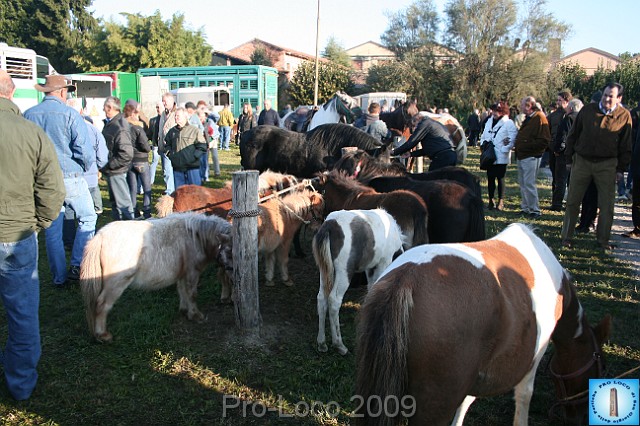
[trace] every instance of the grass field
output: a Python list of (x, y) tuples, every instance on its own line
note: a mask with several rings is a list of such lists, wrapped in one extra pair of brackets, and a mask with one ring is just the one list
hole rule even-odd
[[(40, 380), (30, 400), (18, 403), (10, 397), (0, 377), (0, 425), (219, 425), (295, 424), (312, 425), (345, 425), (350, 423), (349, 413), (354, 409), (355, 360), (353, 355), (356, 315), (365, 289), (357, 288), (348, 290), (341, 312), (343, 340), (351, 352), (343, 357), (332, 351), (323, 355), (314, 350), (317, 327), (316, 300), (319, 278), (309, 247), (311, 235), (306, 233), (307, 258), (290, 260), (290, 272), (296, 284), (292, 289), (279, 284), (272, 288), (260, 287), (260, 305), (263, 323), (260, 339), (248, 339), (236, 330), (232, 306), (218, 304), (220, 289), (212, 266), (202, 277), (198, 303), (207, 320), (202, 324), (191, 323), (178, 313), (178, 296), (174, 287), (155, 292), (126, 291), (109, 316), (108, 323), (115, 340), (109, 345), (94, 344), (87, 331), (79, 286), (61, 290), (52, 289), (42, 235), (40, 249), (42, 359), (39, 366)], [(596, 250), (594, 235), (579, 236), (571, 252), (560, 247), (561, 214), (545, 210), (542, 219), (531, 222), (574, 277), (582, 303), (592, 323), (596, 323), (608, 312), (615, 318), (612, 339), (605, 347), (607, 365), (606, 376), (613, 377), (640, 364), (640, 316), (638, 282), (631, 270), (613, 258)], [(470, 409), (465, 425), (511, 425), (514, 409), (512, 394), (477, 401)], [(530, 425), (559, 425), (561, 421), (547, 417), (554, 398), (554, 389), (546, 367), (547, 355), (538, 373), (530, 414)], [(488, 236), (494, 235), (510, 223), (518, 221), (519, 196), (513, 164), (508, 171), (506, 211), (486, 211)], [(220, 186), (239, 166), (238, 149), (221, 153), (223, 176), (207, 185)], [(541, 206), (547, 206), (550, 195), (549, 181), (540, 180)], [(483, 178), (485, 174), (477, 169), (478, 153), (472, 150), (466, 166)], [(5, 312), (0, 312), (0, 343), (6, 340)], [(157, 175), (153, 201), (161, 194), (161, 174)], [(110, 216), (108, 207), (98, 222), (103, 226)]]

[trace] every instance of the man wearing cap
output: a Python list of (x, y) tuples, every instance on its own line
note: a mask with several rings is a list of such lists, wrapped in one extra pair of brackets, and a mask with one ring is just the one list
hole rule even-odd
[(63, 227), (64, 213), (62, 213), (45, 232), (45, 240), (49, 265), (52, 273), (54, 285), (62, 286), (69, 280), (79, 280), (79, 269), (86, 242), (94, 236), (97, 217), (94, 205), (84, 173), (89, 170), (95, 161), (95, 151), (83, 119), (77, 111), (66, 105), (67, 93), (75, 91), (75, 87), (62, 75), (47, 75), (44, 85), (35, 84), (35, 88), (46, 95), (41, 103), (27, 110), (24, 117), (42, 127), (54, 144), (60, 166), (63, 174), (66, 193), (64, 204), (75, 211), (78, 222), (78, 228), (71, 253), (70, 266), (67, 273), (66, 258), (63, 240)]
[(38, 377), (37, 366), (41, 352), (38, 310), (39, 305), (38, 245), (37, 232), (48, 227), (58, 217), (65, 195), (63, 178), (52, 142), (41, 128), (23, 118), (17, 105), (12, 102), (15, 86), (7, 72), (0, 69), (0, 197), (3, 207), (0, 211), (0, 299), (4, 307), (7, 327), (7, 343), (0, 352), (0, 363), (3, 367), (6, 385), (11, 395), (17, 400), (27, 400), (36, 386)]

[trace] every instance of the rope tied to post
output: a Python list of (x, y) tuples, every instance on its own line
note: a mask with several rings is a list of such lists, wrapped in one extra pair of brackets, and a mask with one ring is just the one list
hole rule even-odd
[(246, 211), (240, 211), (232, 209), (226, 214), (230, 217), (235, 218), (258, 217), (261, 213), (261, 210), (259, 209), (250, 210)]

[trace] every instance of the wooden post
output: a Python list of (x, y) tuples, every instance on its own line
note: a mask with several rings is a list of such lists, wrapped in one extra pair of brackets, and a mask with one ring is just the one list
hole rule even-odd
[(262, 323), (259, 305), (258, 272), (258, 226), (258, 181), (259, 173), (253, 169), (248, 171), (234, 172), (232, 176), (233, 190), (233, 225), (232, 229), (233, 243), (233, 271), (235, 291), (234, 304), (236, 324), (242, 331), (258, 334)]

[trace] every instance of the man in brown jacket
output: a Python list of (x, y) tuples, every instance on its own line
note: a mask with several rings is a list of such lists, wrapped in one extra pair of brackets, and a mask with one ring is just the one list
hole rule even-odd
[(551, 137), (548, 121), (544, 114), (538, 108), (534, 97), (530, 96), (522, 99), (520, 106), (525, 118), (518, 132), (515, 143), (515, 150), (517, 159), (518, 181), (521, 193), (521, 214), (534, 218), (540, 217), (540, 213), (537, 186), (537, 175), (542, 155), (549, 145)]
[(593, 178), (598, 191), (598, 207), (600, 212), (596, 231), (598, 244), (605, 250), (613, 248), (609, 241), (613, 219), (615, 199), (615, 181), (623, 178), (623, 172), (629, 164), (631, 158), (632, 136), (632, 123), (630, 113), (621, 104), (623, 88), (619, 83), (610, 83), (605, 88), (600, 102), (586, 105), (579, 113), (566, 141), (565, 153), (568, 167), (571, 171), (567, 204), (562, 231), (562, 242), (565, 247), (571, 247), (571, 242), (578, 215), (580, 204), (587, 187)]

